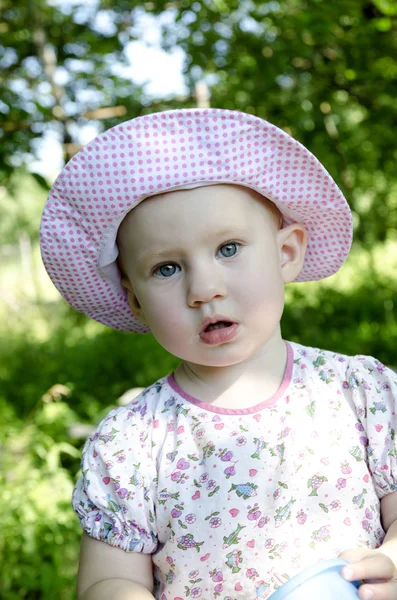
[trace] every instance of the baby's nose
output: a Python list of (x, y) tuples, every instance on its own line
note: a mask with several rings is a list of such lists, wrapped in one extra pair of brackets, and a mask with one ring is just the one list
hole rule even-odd
[(217, 297), (221, 298), (226, 296), (227, 292), (225, 283), (218, 269), (214, 268), (215, 269), (196, 269), (195, 272), (190, 275), (188, 284), (187, 295), (187, 301), (188, 305), (193, 307), (201, 304), (210, 302)]

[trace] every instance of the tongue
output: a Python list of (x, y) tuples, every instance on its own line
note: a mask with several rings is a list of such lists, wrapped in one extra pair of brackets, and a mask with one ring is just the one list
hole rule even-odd
[(225, 322), (218, 322), (214, 324), (210, 324), (206, 329), (206, 331), (211, 331), (213, 330), (222, 328), (227, 327), (231, 325), (231, 323)]

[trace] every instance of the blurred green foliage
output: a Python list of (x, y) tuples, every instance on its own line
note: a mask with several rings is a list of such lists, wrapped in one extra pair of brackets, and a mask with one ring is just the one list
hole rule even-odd
[[(353, 210), (355, 229), (354, 255), (340, 279), (289, 286), (282, 324), (284, 338), (349, 354), (372, 354), (385, 363), (396, 367), (397, 307), (397, 189), (395, 127), (397, 120), (397, 9), (394, 0), (345, 0), (335, 3), (318, 0), (229, 0), (178, 0), (174, 2), (117, 0), (61, 2), (54, 0), (0, 0), (2, 19), (0, 23), (0, 183), (8, 187), (0, 189), (1, 274), (6, 284), (0, 283), (0, 497), (3, 508), (3, 525), (0, 540), (0, 597), (5, 600), (73, 599), (80, 531), (69, 501), (78, 472), (83, 440), (69, 436), (74, 423), (96, 424), (127, 389), (146, 386), (173, 369), (179, 361), (160, 348), (151, 336), (135, 336), (112, 331), (81, 316), (50, 294), (35, 266), (39, 220), (48, 184), (37, 172), (33, 180), (25, 174), (43, 136), (55, 131), (67, 158), (79, 147), (81, 129), (92, 122), (100, 129), (147, 112), (196, 105), (194, 92), (196, 81), (206, 81), (211, 91), (211, 106), (242, 110), (268, 119), (298, 138), (322, 161), (344, 191)], [(128, 43), (140, 36), (136, 27), (141, 15), (166, 15), (162, 27), (164, 48), (180, 45), (186, 53), (185, 74), (190, 93), (184, 98), (149, 98), (123, 74)], [(6, 254), (26, 236), (30, 239), (34, 255), (30, 266), (19, 272), (12, 254)], [(120, 105), (124, 112), (102, 118), (88, 111)]]

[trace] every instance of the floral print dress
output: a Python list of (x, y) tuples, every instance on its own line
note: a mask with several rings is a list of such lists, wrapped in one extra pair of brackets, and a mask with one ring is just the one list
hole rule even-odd
[(73, 493), (73, 505), (83, 528), (90, 536), (128, 551), (152, 554), (156, 598), (175, 600), (190, 598), (229, 600), (267, 598), (288, 579), (318, 560), (336, 557), (344, 549), (358, 546), (379, 547), (384, 536), (380, 518), (380, 498), (397, 490), (397, 452), (395, 444), (397, 376), (374, 358), (362, 356), (351, 357), (287, 342), (288, 358), (284, 379), (277, 393), (269, 399), (253, 399), (251, 408), (230, 410), (206, 404), (182, 392), (172, 374), (157, 381), (129, 405), (112, 410), (85, 445), (82, 461), (82, 474)]

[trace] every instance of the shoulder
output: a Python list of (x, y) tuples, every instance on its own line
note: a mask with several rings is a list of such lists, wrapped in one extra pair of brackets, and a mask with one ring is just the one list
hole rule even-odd
[(346, 370), (348, 364), (351, 357), (347, 355), (337, 352), (314, 347), (307, 346), (293, 342), (289, 342), (290, 347), (292, 348), (294, 363), (304, 365), (306, 369), (314, 370), (318, 371), (322, 369), (332, 369), (332, 372), (342, 375)]
[(309, 373), (313, 371), (328, 381), (339, 380), (345, 390), (356, 390), (360, 388), (367, 392), (374, 388), (379, 392), (391, 392), (397, 397), (397, 374), (374, 357), (360, 354), (352, 356), (337, 352), (303, 345), (293, 342), (289, 342), (293, 353), (294, 363), (306, 369)]
[(85, 445), (85, 450), (94, 448), (98, 450), (104, 446), (108, 449), (114, 449), (121, 445), (126, 446), (131, 441), (140, 440), (140, 447), (149, 449), (153, 444), (153, 438), (161, 436), (166, 431), (167, 423), (177, 408), (178, 402), (175, 393), (168, 382), (169, 378), (165, 376), (157, 380), (126, 405), (114, 407), (99, 423), (94, 434), (88, 439)]
[(372, 356), (357, 355), (350, 358), (346, 374), (345, 388), (364, 394), (367, 396), (374, 396), (374, 398), (387, 397), (397, 399), (397, 375), (394, 371)]

